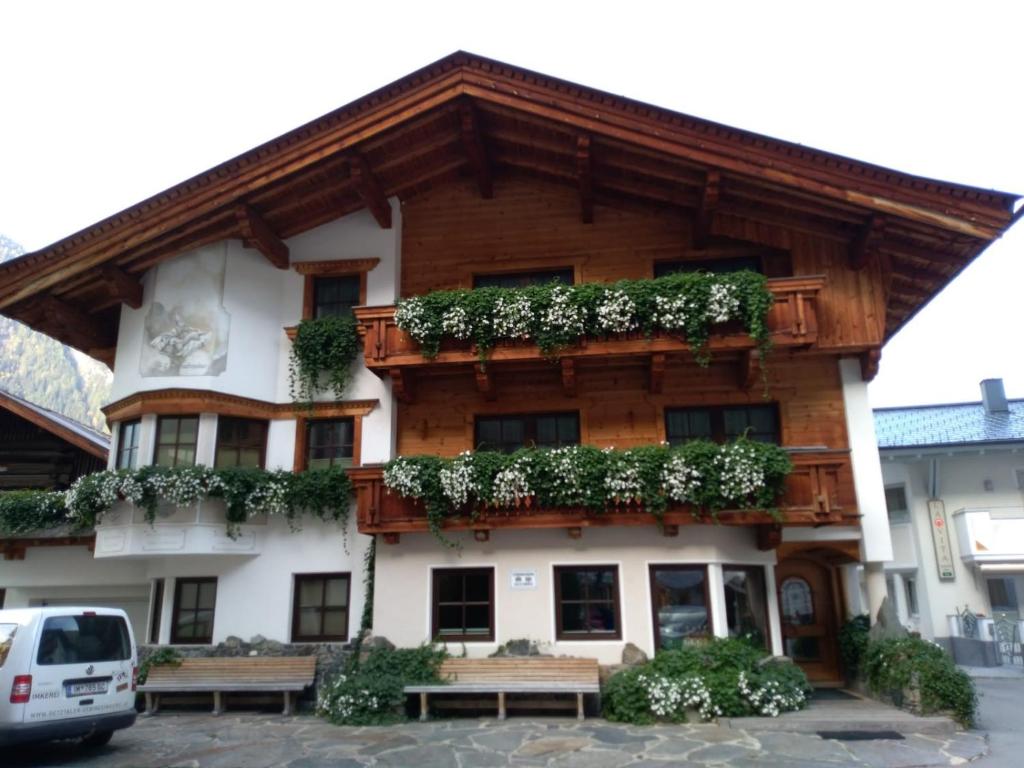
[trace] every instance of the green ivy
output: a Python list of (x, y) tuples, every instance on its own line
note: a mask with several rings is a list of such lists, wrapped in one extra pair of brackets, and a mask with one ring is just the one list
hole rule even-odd
[(359, 353), (361, 345), (356, 322), (353, 316), (327, 316), (300, 321), (292, 346), (289, 372), (291, 396), (297, 402), (311, 402), (324, 384), (331, 389), (337, 399), (342, 399), (352, 377), (351, 368)]
[(161, 647), (148, 654), (139, 666), (137, 678), (137, 683), (140, 685), (144, 684), (152, 667), (159, 666), (168, 666), (177, 667), (181, 665), (183, 658), (177, 650), (171, 647)]
[[(616, 335), (602, 313), (617, 300), (625, 306), (628, 330), (649, 337), (657, 333), (675, 334), (687, 340), (699, 364), (706, 365), (710, 358), (707, 345), (715, 325), (721, 322), (738, 322), (755, 342), (763, 361), (772, 344), (766, 318), (774, 300), (763, 275), (747, 270), (727, 274), (679, 273), (653, 279), (623, 280), (613, 284), (588, 283), (569, 286), (554, 283), (516, 288), (486, 288), (437, 291), (401, 301), (396, 311), (396, 324), (418, 342), (425, 357), (436, 357), (445, 338), (468, 340), (475, 344), (483, 361), (500, 342), (533, 340), (545, 355), (555, 358), (562, 349), (580, 342), (581, 338)], [(728, 296), (727, 310), (720, 309), (722, 296)]]
[(373, 618), (374, 595), (375, 583), (374, 579), (375, 573), (376, 537), (372, 535), (364, 557), (364, 574), (363, 578), (364, 592), (364, 603), (360, 626), (361, 632), (359, 638), (361, 643), (363, 632), (372, 628)]
[(34, 531), (59, 529), (65, 527), (73, 529), (82, 527), (69, 517), (63, 494), (33, 490), (9, 491), (0, 493), (0, 535), (7, 536), (23, 535)]
[(867, 649), (869, 639), (870, 619), (867, 614), (861, 614), (850, 619), (843, 624), (839, 631), (838, 638), (840, 654), (845, 672), (849, 679), (854, 679), (859, 676), (864, 655)]

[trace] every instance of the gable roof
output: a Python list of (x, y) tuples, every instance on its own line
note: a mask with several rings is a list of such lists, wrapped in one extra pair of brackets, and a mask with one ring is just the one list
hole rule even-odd
[(0, 390), (0, 407), (90, 454), (101, 459), (107, 459), (110, 445), (110, 437), (84, 424), (64, 415), (38, 405), (8, 392)]
[(1011, 442), (1024, 442), (1024, 399), (1008, 400), (1009, 411), (1002, 413), (988, 413), (980, 402), (874, 409), (874, 415), (879, 449), (942, 447), (995, 444)]
[(261, 250), (281, 267), (280, 241), (360, 208), (370, 208), (383, 226), (389, 225), (385, 197), (406, 198), (463, 174), (474, 176), (487, 197), (494, 173), (526, 173), (582, 188), (583, 175), (598, 201), (624, 199), (697, 211), (713, 185), (718, 204), (708, 226), (719, 213), (810, 232), (848, 244), (852, 253), (875, 256), (883, 265), (890, 293), (884, 329), (888, 338), (1012, 222), (1016, 195), (921, 178), (670, 111), (463, 52), (456, 52), (372, 93), (46, 247), (0, 265), (0, 311), (108, 362), (112, 359), (120, 303), (141, 304), (140, 274), (161, 261), (213, 241), (235, 238)]

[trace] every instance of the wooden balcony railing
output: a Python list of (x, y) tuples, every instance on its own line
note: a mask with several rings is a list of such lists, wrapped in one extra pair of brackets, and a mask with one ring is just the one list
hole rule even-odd
[[(837, 525), (853, 525), (858, 523), (849, 451), (821, 450), (792, 452), (793, 472), (787, 477), (785, 492), (778, 502), (781, 519), (777, 520), (764, 511), (746, 510), (726, 510), (717, 514), (717, 523), (736, 526), (758, 526), (778, 530), (777, 524), (802, 526)], [(498, 529), (565, 528), (573, 534), (586, 527), (658, 524), (655, 516), (637, 507), (629, 505), (596, 512), (578, 508), (549, 509), (530, 507), (491, 509), (480, 512), (475, 517), (463, 516), (445, 518), (445, 531), (473, 530), (479, 535)], [(396, 542), (401, 533), (428, 531), (426, 511), (421, 502), (390, 492), (383, 483), (383, 466), (357, 467), (349, 471), (356, 491), (359, 532), (366, 534), (383, 534), (387, 542)], [(711, 516), (694, 516), (688, 507), (676, 506), (669, 509), (662, 518), (663, 530), (670, 535), (677, 533), (679, 525), (716, 522)]]
[[(459, 365), (480, 367), (477, 351), (469, 341), (445, 340), (437, 357), (427, 358), (422, 355), (418, 344), (395, 325), (393, 306), (356, 308), (355, 313), (364, 342), (365, 365), (380, 375), (389, 375), (398, 382), (406, 371)], [(826, 281), (823, 276), (770, 279), (768, 285), (776, 300), (766, 319), (775, 347), (799, 347), (816, 343), (818, 330), (816, 306), (817, 296)], [(560, 351), (559, 356), (563, 361), (586, 357), (660, 356), (662, 366), (666, 354), (686, 352), (690, 346), (678, 336), (658, 333), (648, 338), (639, 332), (597, 339), (586, 339), (581, 343)], [(488, 354), (489, 363), (541, 361), (545, 358), (535, 343), (502, 343)], [(711, 335), (709, 350), (742, 351), (752, 350), (755, 344), (743, 328), (730, 323)]]

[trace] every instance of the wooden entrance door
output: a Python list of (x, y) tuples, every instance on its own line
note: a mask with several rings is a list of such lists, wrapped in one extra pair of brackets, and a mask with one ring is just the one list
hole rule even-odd
[(778, 563), (776, 574), (784, 652), (803, 669), (811, 681), (824, 683), (840, 681), (835, 605), (831, 569), (812, 560), (799, 558), (790, 558)]

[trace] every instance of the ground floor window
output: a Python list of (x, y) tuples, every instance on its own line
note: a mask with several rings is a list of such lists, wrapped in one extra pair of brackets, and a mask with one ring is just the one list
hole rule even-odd
[(160, 578), (154, 580), (149, 630), (149, 642), (157, 645), (160, 641), (160, 633), (163, 607), (165, 579)]
[(904, 576), (904, 584), (907, 602), (907, 607), (909, 615), (914, 616), (918, 616), (919, 612), (917, 591), (916, 584), (916, 578), (912, 576)]
[(707, 579), (707, 568), (702, 565), (653, 565), (650, 569), (651, 593), (653, 605), (653, 615), (656, 649), (673, 649), (681, 647), (694, 639), (708, 637), (711, 633)]
[(759, 566), (742, 566), (724, 565), (723, 573), (728, 631), (730, 637), (745, 637), (757, 646), (768, 648), (767, 601), (764, 568)]
[(555, 568), (556, 638), (560, 640), (583, 640), (622, 639), (617, 566), (559, 566)]
[(212, 643), (217, 584), (217, 578), (179, 578), (175, 580), (175, 595), (171, 637), (171, 642), (175, 644), (208, 644)]
[(292, 636), (293, 642), (313, 642), (346, 641), (348, 637), (350, 586), (350, 574), (345, 573), (295, 574), (295, 595), (293, 605), (293, 615)]
[(457, 568), (453, 569), (435, 569), (433, 573), (432, 596), (432, 638), (444, 641), (494, 641), (494, 568)]

